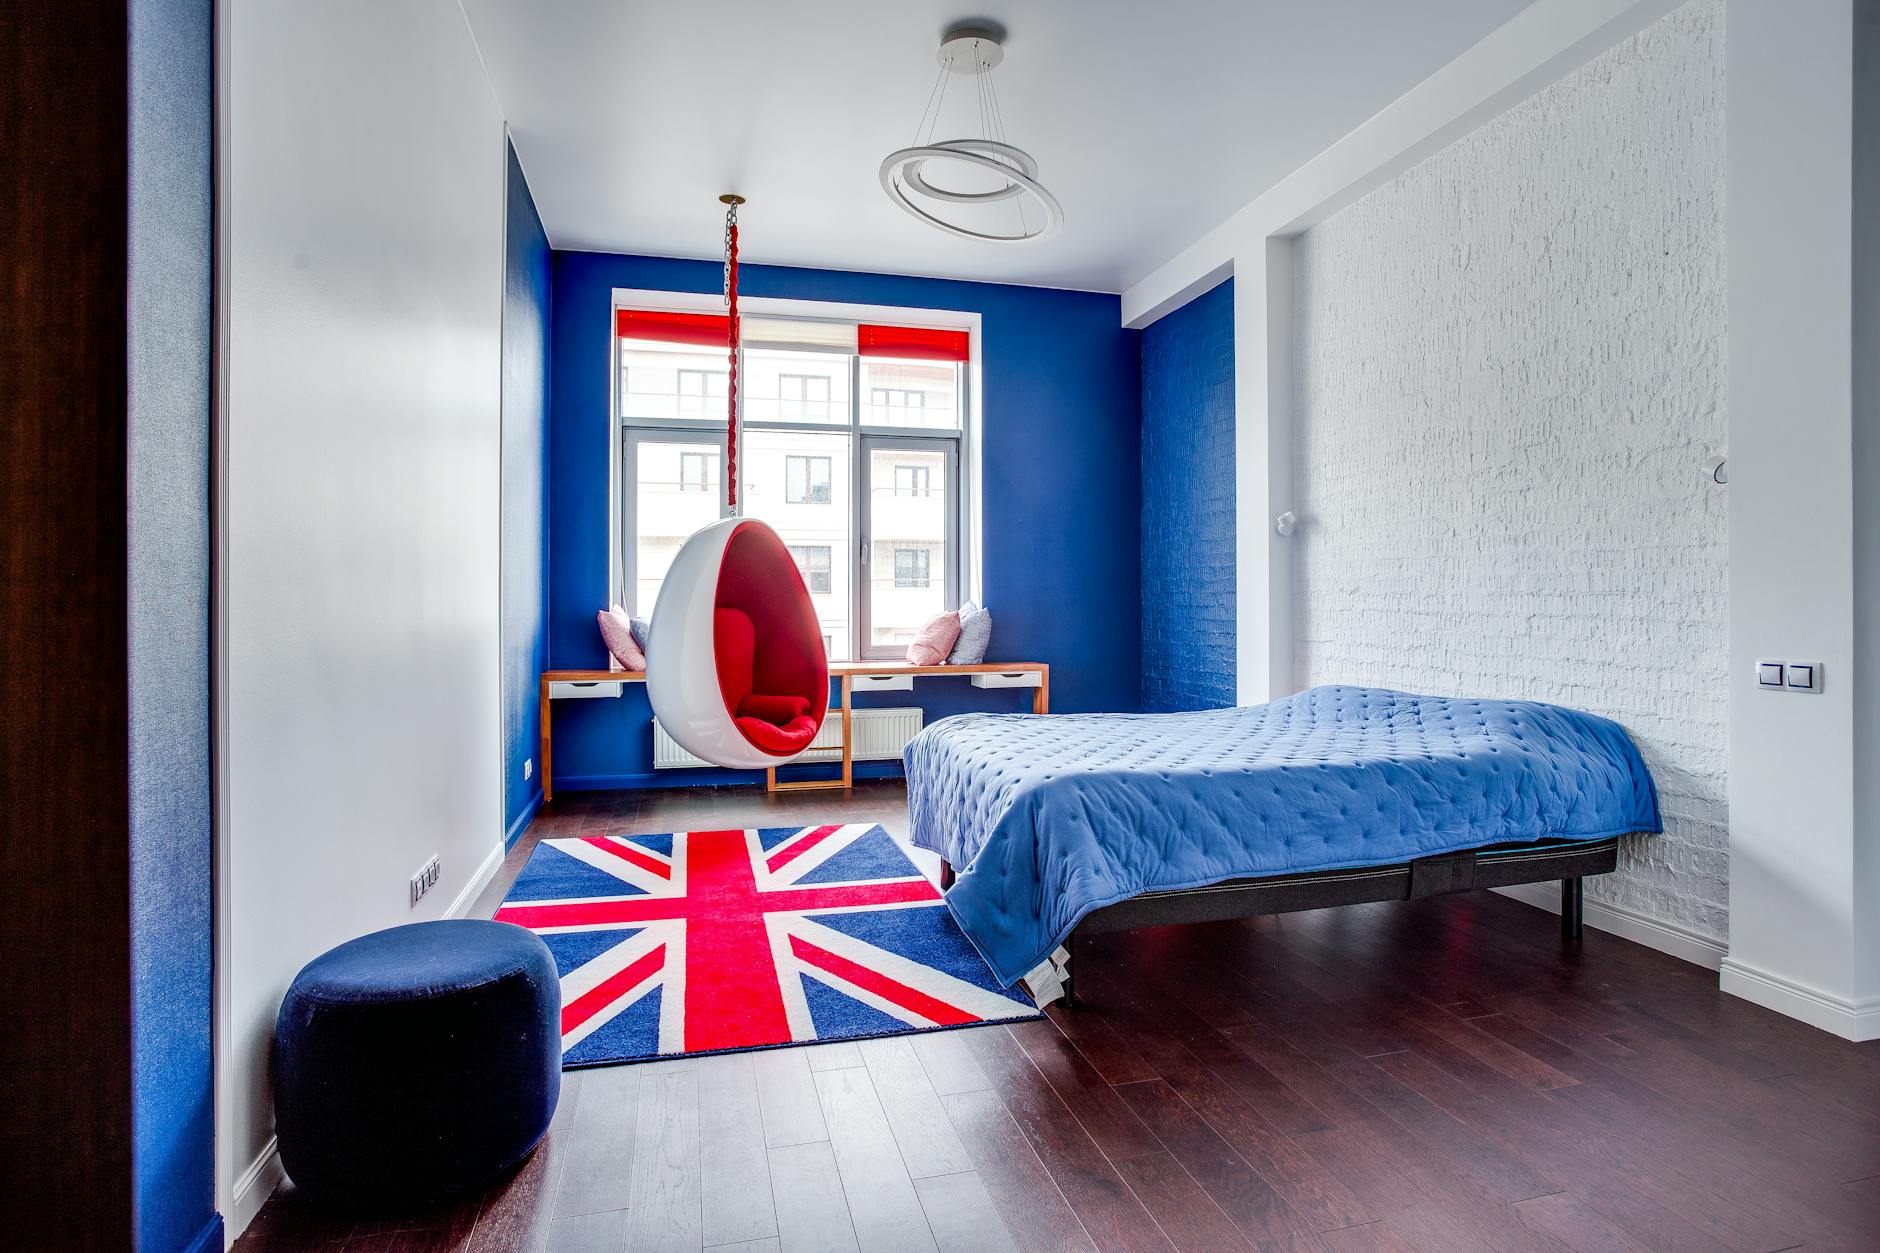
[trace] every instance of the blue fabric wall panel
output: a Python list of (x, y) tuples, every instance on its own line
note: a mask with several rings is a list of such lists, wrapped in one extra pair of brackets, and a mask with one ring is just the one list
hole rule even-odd
[(501, 356), (501, 591), (505, 825), (511, 842), (518, 835), (543, 794), (539, 774), (523, 779), (524, 763), (535, 756), (540, 734), (538, 679), (547, 662), (547, 491), (548, 363), (551, 255), (544, 229), (512, 145), (507, 147), (504, 305)]
[[(747, 264), (740, 273), (746, 295), (973, 311), (982, 315), (983, 591), (994, 616), (993, 651), (997, 658), (1052, 662), (1052, 708), (1059, 711), (1137, 709), (1141, 461), (1139, 425), (1141, 351), (1138, 332), (1121, 327), (1118, 297), (1036, 288)], [(609, 388), (612, 291), (617, 288), (714, 293), (721, 289), (722, 268), (713, 262), (557, 251), (554, 256), (549, 454), (550, 656), (554, 668), (604, 666), (606, 656), (593, 619), (609, 596)], [(555, 766), (557, 786), (624, 786), (651, 773), (651, 748), (644, 694), (631, 692), (618, 701), (565, 701), (556, 707)], [(952, 682), (923, 685), (913, 694), (933, 718), (964, 709), (1029, 708), (1019, 698)], [(733, 776), (700, 771), (659, 782), (722, 782)]]
[(1153, 323), (1142, 334), (1141, 408), (1142, 436), (1142, 702), (1148, 711), (1192, 710), (1233, 705), (1236, 699), (1236, 594), (1233, 281), (1228, 280)]
[(209, 0), (135, 0), (130, 7), (129, 399), (130, 623), (129, 627), (133, 1081), (132, 1138), (137, 1247), (152, 1251), (221, 1247), (220, 1221), (214, 1210), (213, 929), (214, 922), (210, 712), (210, 463), (213, 257), (213, 3)]

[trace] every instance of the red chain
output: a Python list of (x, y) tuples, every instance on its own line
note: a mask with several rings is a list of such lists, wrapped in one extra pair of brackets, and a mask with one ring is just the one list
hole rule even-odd
[(727, 246), (726, 277), (729, 353), (726, 473), (726, 495), (728, 508), (735, 514), (737, 502), (738, 396), (738, 366), (740, 335), (740, 320), (738, 302), (738, 232), (735, 204), (727, 214)]

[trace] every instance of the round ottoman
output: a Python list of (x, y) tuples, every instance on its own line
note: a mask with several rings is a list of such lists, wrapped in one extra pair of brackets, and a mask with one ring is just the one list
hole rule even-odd
[(521, 927), (485, 920), (445, 920), (396, 927), (346, 942), (307, 965), (291, 984), (278, 1017), (274, 1078), (278, 1146), (285, 1169), (298, 1188), (320, 1201), (357, 1208), (416, 1205), (489, 1181), (527, 1156), (545, 1132), (558, 1100), (560, 1083), (560, 992), (554, 958), (539, 938)]

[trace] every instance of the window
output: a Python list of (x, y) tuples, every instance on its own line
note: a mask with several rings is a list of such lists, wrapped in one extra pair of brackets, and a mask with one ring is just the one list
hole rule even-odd
[(895, 424), (892, 420), (897, 414), (910, 409), (925, 411), (927, 392), (903, 388), (877, 388), (871, 389), (871, 402), (882, 415), (881, 420), (883, 424)]
[(780, 373), (778, 377), (778, 396), (777, 419), (781, 421), (804, 420), (823, 422), (829, 420), (831, 380), (827, 375), (813, 375), (797, 373)]
[[(814, 595), (832, 592), (831, 566), (831, 547), (824, 545), (789, 545), (787, 549), (802, 573), (809, 591)], [(829, 640), (825, 637), (825, 646)]]
[(931, 551), (925, 547), (915, 548), (900, 545), (894, 551), (894, 584), (898, 589), (927, 588), (930, 584), (930, 571)]
[(929, 467), (925, 465), (896, 464), (894, 468), (894, 494), (898, 496), (925, 496), (929, 494)]
[(787, 456), (785, 460), (785, 502), (795, 504), (826, 504), (831, 502), (831, 459), (827, 457), (803, 456)]
[(677, 369), (676, 413), (679, 417), (702, 418), (713, 416), (723, 417), (726, 412), (728, 397), (728, 373), (724, 370), (708, 370), (692, 368)]
[[(737, 461), (740, 511), (775, 527), (804, 578), (832, 661), (898, 657), (926, 619), (960, 601), (964, 588), (962, 449), (970, 391), (964, 332), (920, 330), (896, 339), (896, 330), (818, 318), (757, 317), (747, 308), (739, 379), (742, 413)], [(728, 376), (723, 348), (710, 327), (700, 336), (700, 319), (718, 316), (715, 306), (678, 314), (623, 306), (617, 310), (613, 363), (621, 441), (619, 579), (623, 601), (642, 614), (654, 607), (664, 576), (686, 538), (723, 514), (724, 425)], [(922, 335), (958, 341), (939, 354)], [(861, 333), (887, 330), (888, 343)], [(915, 358), (893, 357), (903, 343)]]

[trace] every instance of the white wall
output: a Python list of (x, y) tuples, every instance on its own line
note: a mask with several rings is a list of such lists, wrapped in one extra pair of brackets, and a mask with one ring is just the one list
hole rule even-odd
[[(329, 946), (374, 929), (439, 916), (495, 866), (502, 833), (498, 591), (499, 381), (505, 148), (500, 112), (457, 0), (227, 1), (221, 11), (222, 398), (219, 525), (219, 1203), (235, 1235), (271, 1184), (268, 1050), (279, 999), (298, 968)], [(415, 909), (407, 903), (407, 879), (433, 853), (442, 856), (442, 880)]]
[(1547, 700), (1613, 717), (1632, 733), (1659, 784), (1665, 834), (1624, 844), (1619, 872), (1588, 881), (1588, 896), (1723, 945), (1727, 905), (1728, 576), (1725, 490), (1701, 475), (1700, 462), (1724, 444), (1723, 0), (1695, 0), (1296, 238), (1294, 339), (1297, 670), (1298, 686), (1343, 682), (1449, 694)]
[[(1856, 702), (1880, 655), (1871, 619), (1857, 618), (1857, 597), (1870, 607), (1880, 575), (1873, 549), (1875, 483), (1856, 478), (1853, 463), (1880, 418), (1854, 409), (1854, 372), (1875, 350), (1855, 338), (1854, 59), (1852, 54), (1855, 5), (1848, 0), (1730, 0), (1728, 86), (1729, 355), (1732, 553), (1731, 678), (1734, 709), (1731, 749), (1732, 876), (1730, 953), (1723, 975), (1724, 988), (1857, 1039), (1880, 1037), (1880, 901), (1872, 891), (1880, 815), (1875, 813), (1873, 724)], [(1820, 660), (1827, 680), (1820, 696), (1794, 696), (1757, 690), (1751, 668), (1757, 656)], [(1870, 154), (1877, 139), (1870, 131), (1857, 137)], [(1857, 517), (1869, 540), (1856, 542)]]

